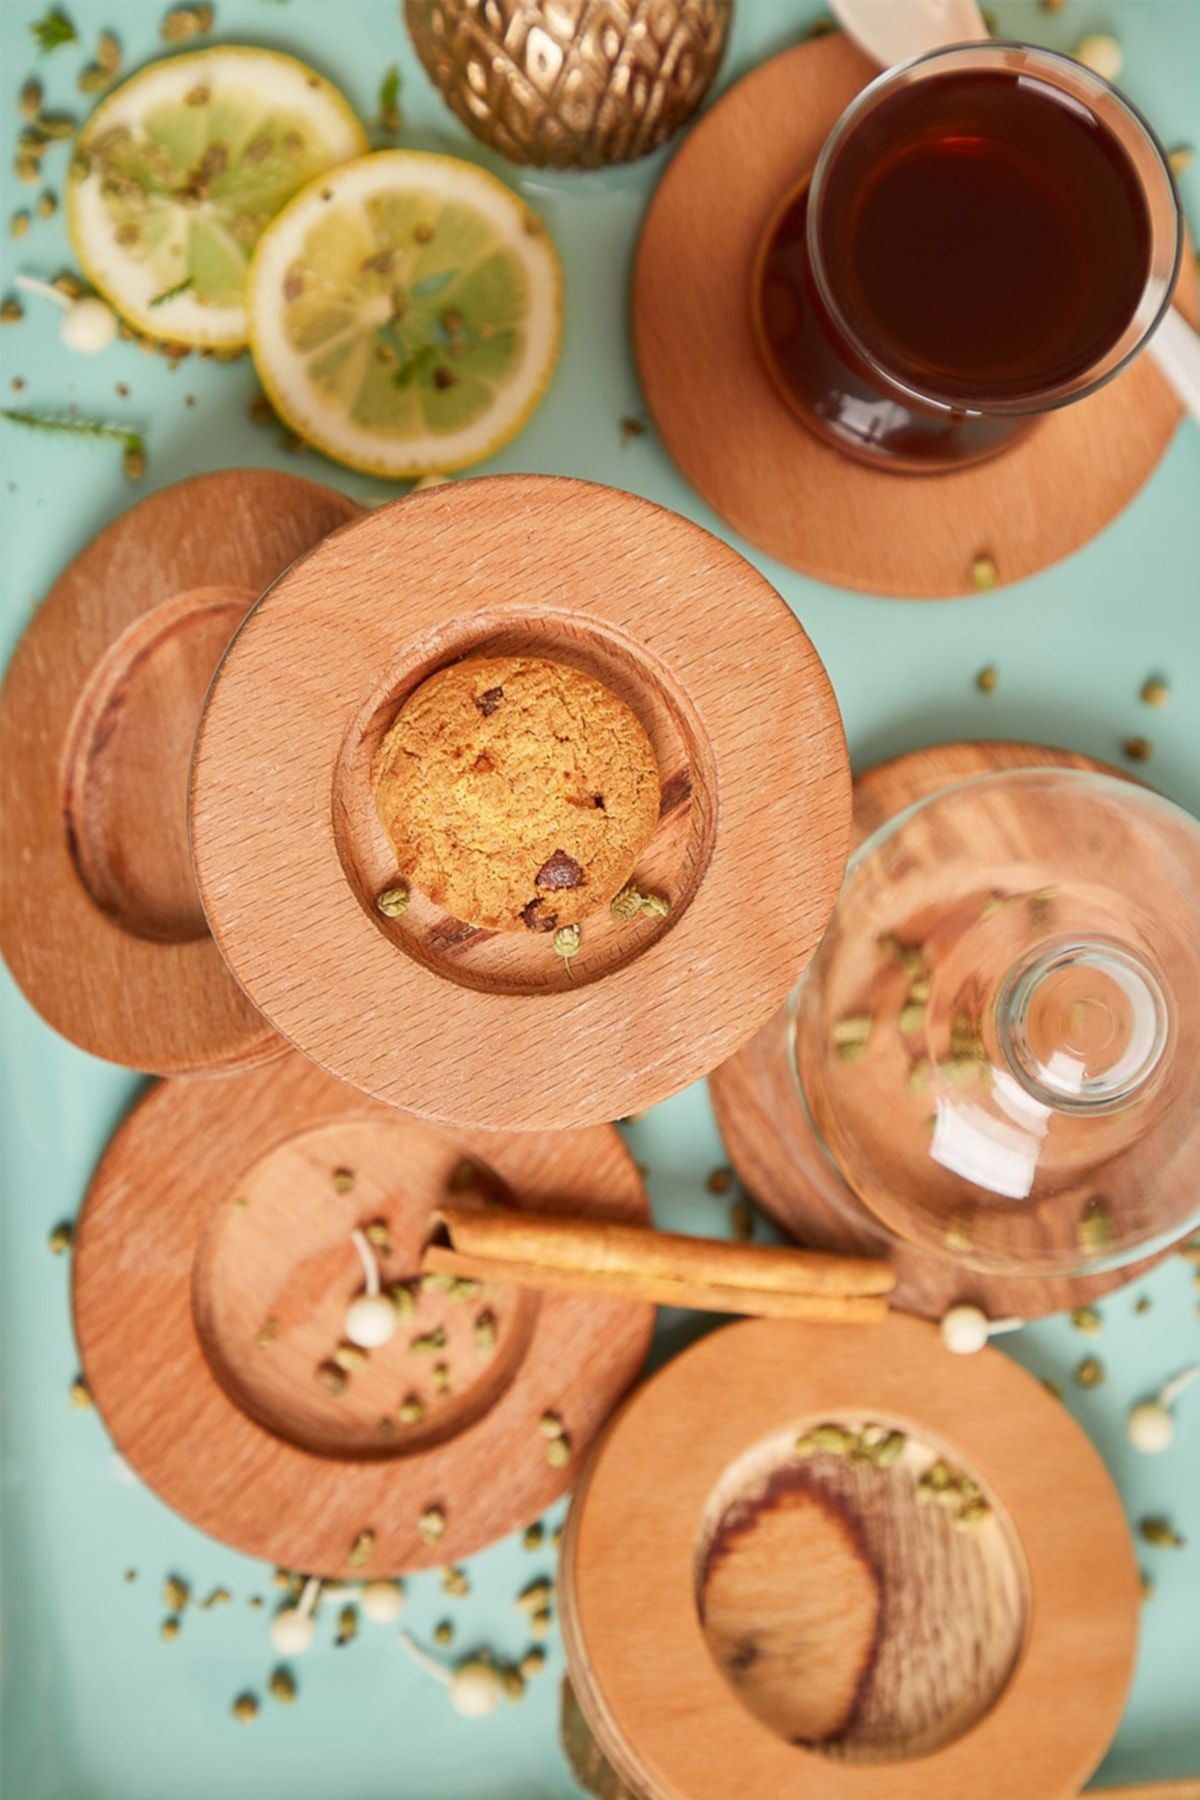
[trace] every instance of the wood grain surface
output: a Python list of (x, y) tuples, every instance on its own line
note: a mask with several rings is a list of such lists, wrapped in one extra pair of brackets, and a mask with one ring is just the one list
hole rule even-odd
[[(917, 1484), (941, 1456), (940, 1448), (909, 1435), (901, 1459), (887, 1470), (826, 1450), (796, 1462), (791, 1433), (758, 1446), (728, 1471), (710, 1505), (697, 1582), (697, 1602), (712, 1653), (746, 1707), (782, 1737), (854, 1761), (881, 1765), (918, 1758), (959, 1737), (990, 1709), (1011, 1675), (1028, 1626), (1025, 1571), (1013, 1528), (994, 1494), (986, 1495), (991, 1514), (969, 1531), (956, 1526), (954, 1508), (927, 1502)], [(842, 1417), (835, 1422), (853, 1431), (895, 1422)]]
[[(651, 1341), (653, 1307), (608, 1299), (520, 1295), (498, 1288), (466, 1297), (422, 1290), (391, 1341), (349, 1372), (345, 1393), (331, 1393), (321, 1378), (343, 1341), (346, 1306), (364, 1285), (349, 1231), (383, 1226), (378, 1254), (388, 1283), (416, 1276), (419, 1246), (436, 1203), (465, 1179), (483, 1196), (505, 1193), (517, 1206), (647, 1221), (643, 1183), (614, 1129), (561, 1134), (442, 1134), (344, 1087), (296, 1055), (264, 1069), (214, 1079), (169, 1081), (156, 1086), (118, 1129), (93, 1177), (77, 1231), (72, 1302), (84, 1372), (114, 1443), (142, 1479), (193, 1524), (250, 1555), (323, 1576), (380, 1575), (450, 1563), (537, 1516), (572, 1483), (579, 1457), (641, 1367)], [(557, 1412), (572, 1453), (566, 1467), (551, 1466), (538, 1419)], [(444, 1513), (444, 1535), (426, 1542), (418, 1522), (430, 1507)], [(347, 1560), (360, 1532), (373, 1533), (373, 1549), (360, 1566)], [(398, 1408), (413, 1397), (425, 1406), (425, 1418), (405, 1424)], [(446, 1343), (423, 1355), (413, 1341), (441, 1331)], [(490, 1344), (477, 1331), (488, 1316)]]
[(102, 531), (69, 565), (38, 609), (18, 646), (0, 694), (0, 806), (5, 852), (0, 859), (0, 946), (13, 975), (34, 1007), (61, 1033), (100, 1057), (154, 1073), (182, 1073), (245, 1066), (279, 1054), (285, 1046), (234, 982), (207, 933), (192, 876), (186, 825), (187, 772), (201, 699), (229, 637), (260, 592), (300, 554), (361, 510), (345, 496), (302, 479), (269, 471), (233, 470), (188, 479), (139, 502)]
[[(570, 1679), (600, 1748), (622, 1782), (648, 1800), (725, 1800), (737, 1793), (833, 1800), (884, 1792), (893, 1800), (957, 1800), (984, 1793), (992, 1800), (1062, 1800), (1077, 1794), (1111, 1740), (1125, 1702), (1136, 1646), (1139, 1604), (1136, 1566), (1119, 1496), (1086, 1434), (1032, 1376), (992, 1349), (966, 1360), (946, 1353), (930, 1325), (895, 1315), (881, 1329), (830, 1329), (777, 1321), (746, 1321), (710, 1334), (669, 1363), (627, 1401), (589, 1459), (572, 1501), (559, 1569), (560, 1606)], [(963, 1701), (972, 1669), (985, 1678), (956, 1735), (911, 1759), (874, 1767), (786, 1741), (745, 1707), (712, 1655), (696, 1604), (697, 1557), (749, 1458), (817, 1420), (890, 1420), (976, 1478), (1011, 1524), (1024, 1598), (1016, 1661), (1011, 1617), (1005, 1645), (963, 1650), (948, 1683)], [(909, 1610), (897, 1619), (900, 1641), (924, 1630), (927, 1564), (916, 1556), (893, 1576)]]
[[(709, 1079), (718, 1125), (735, 1169), (759, 1205), (798, 1242), (810, 1247), (887, 1254), (897, 1270), (896, 1307), (937, 1319), (956, 1301), (973, 1301), (992, 1317), (1036, 1318), (1082, 1306), (1142, 1275), (1171, 1250), (1099, 1274), (1023, 1278), (982, 1272), (891, 1237), (838, 1176), (817, 1139), (796, 1086), (785, 1008)], [(994, 742), (949, 744), (911, 752), (855, 778), (853, 844), (855, 849), (891, 818), (914, 803), (966, 778), (1004, 769), (1058, 767), (1116, 772), (1086, 756), (1042, 746)]]
[[(419, 1116), (492, 1128), (563, 1128), (618, 1117), (661, 1099), (705, 1073), (771, 1013), (821, 937), (841, 879), (848, 826), (848, 769), (837, 705), (815, 650), (777, 593), (737, 553), (693, 525), (633, 496), (581, 482), (535, 475), (458, 481), (376, 510), (280, 580), (240, 631), (209, 694), (193, 767), (192, 832), (201, 896), (217, 942), (246, 991), (290, 1040), (338, 1077)], [(636, 883), (670, 898), (670, 916), (619, 925), (605, 911), (582, 922), (582, 950), (567, 969), (544, 934), (487, 934), (442, 917), (418, 895), (399, 920), (381, 918), (373, 898), (394, 880), (394, 860), (370, 793), (370, 757), (409, 692), (432, 671), (462, 656), (523, 648), (588, 669), (631, 705), (651, 734), (663, 779), (662, 827)]]
[[(692, 129), (657, 188), (641, 235), (634, 280), (635, 347), (643, 389), (664, 443), (688, 480), (731, 527), (781, 561), (830, 584), (898, 597), (942, 599), (972, 592), (971, 565), (982, 554), (994, 561), (1000, 584), (1018, 581), (1071, 553), (1113, 520), (1153, 472), (1183, 413), (1149, 356), (1141, 355), (1115, 380), (1087, 399), (1044, 416), (1021, 442), (991, 462), (957, 472), (912, 476), (871, 469), (830, 448), (796, 420), (775, 390), (754, 342), (750, 285), (759, 245), (780, 200), (813, 165), (827, 132), (853, 95), (879, 72), (841, 33), (790, 48), (744, 77)], [(1185, 250), (1176, 301), (1190, 319), (1196, 315), (1195, 259)]]

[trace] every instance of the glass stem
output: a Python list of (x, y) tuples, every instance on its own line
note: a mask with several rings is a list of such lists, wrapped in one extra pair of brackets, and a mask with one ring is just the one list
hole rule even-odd
[(1115, 941), (1097, 938), (1045, 944), (1007, 973), (996, 1000), (995, 1023), (1000, 1051), (1014, 1077), (1034, 1098), (1055, 1111), (1108, 1112), (1127, 1104), (1145, 1086), (1162, 1060), (1169, 1033), (1169, 1011), (1161, 985), (1145, 958)]

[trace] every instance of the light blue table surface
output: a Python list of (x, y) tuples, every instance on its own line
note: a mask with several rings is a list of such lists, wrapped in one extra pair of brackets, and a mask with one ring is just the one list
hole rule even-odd
[[(4, 1800), (564, 1800), (575, 1792), (556, 1735), (561, 1652), (556, 1637), (547, 1668), (521, 1702), (475, 1724), (458, 1719), (387, 1628), (365, 1625), (355, 1645), (331, 1647), (333, 1607), (323, 1615), (318, 1647), (295, 1665), (301, 1691), (291, 1709), (264, 1698), (273, 1661), (264, 1618), (245, 1602), (257, 1592), (270, 1597), (269, 1570), (222, 1548), (169, 1512), (116, 1457), (95, 1412), (77, 1412), (67, 1402), (77, 1366), (68, 1303), (69, 1262), (47, 1252), (48, 1229), (74, 1213), (105, 1140), (141, 1086), (138, 1077), (88, 1058), (52, 1034), (3, 976), (3, 1775)], [(858, 768), (903, 749), (964, 735), (994, 735), (1056, 742), (1118, 760), (1120, 740), (1134, 732), (1154, 740), (1149, 776), (1173, 798), (1200, 807), (1200, 583), (1197, 582), (1200, 428), (1183, 427), (1153, 480), (1108, 531), (1068, 561), (1015, 588), (957, 604), (927, 606), (855, 596), (815, 584), (741, 545), (794, 607), (828, 663)], [(371, 116), (387, 64), (404, 69), (405, 140), (494, 164), (544, 209), (567, 268), (566, 335), (562, 366), (545, 405), (518, 440), (484, 469), (568, 472), (636, 491), (723, 531), (670, 464), (653, 435), (623, 444), (618, 421), (643, 411), (628, 341), (629, 262), (662, 155), (630, 170), (586, 178), (524, 176), (488, 157), (440, 104), (409, 49), (395, 0), (217, 0), (217, 38), (275, 45), (312, 60)], [(1183, 1551), (1140, 1549), (1156, 1584), (1125, 1720), (1099, 1779), (1200, 1774), (1200, 1388), (1180, 1403), (1180, 1431), (1172, 1451), (1140, 1459), (1123, 1434), (1129, 1404), (1200, 1352), (1199, 1296), (1178, 1257), (1107, 1302), (1099, 1342), (1082, 1338), (1063, 1319), (1025, 1328), (1005, 1350), (1037, 1373), (1065, 1380), (1067, 1402), (1100, 1447), (1133, 1521), (1149, 1512), (1168, 1514), (1189, 1540)], [(249, 361), (223, 366), (189, 360), (175, 371), (132, 346), (89, 360), (63, 354), (57, 341), (58, 316), (30, 300), (26, 322), (1, 334), (4, 403), (124, 419), (146, 430), (149, 470), (140, 492), (202, 470), (251, 463), (300, 470), (373, 502), (380, 485), (308, 455), (288, 456), (246, 413), (256, 384)], [(0, 424), (3, 638), (11, 648), (53, 576), (134, 498), (112, 445), (56, 441)], [(1200, 140), (1199, 0), (1071, 0), (1056, 15), (1026, 0), (995, 6), (1003, 33), (1069, 49), (1086, 32), (1112, 29), (1127, 50), (1124, 84), (1169, 145)], [(721, 1232), (728, 1204), (707, 1195), (703, 1178), (723, 1158), (703, 1086), (693, 1087), (628, 1130), (646, 1166), (656, 1220), (666, 1228)], [(468, 1598), (447, 1600), (435, 1574), (409, 1582), (405, 1623), (425, 1638), (443, 1615), (457, 1621), (457, 1646), (521, 1652), (526, 1638), (511, 1598), (532, 1576), (553, 1571), (550, 1552), (531, 1555), (511, 1538), (471, 1561)], [(50, 103), (75, 110), (75, 79), (98, 31), (121, 34), (129, 68), (159, 50), (157, 0), (66, 0), (85, 47), (72, 46), (40, 60)], [(0, 124), (3, 127), (4, 218), (35, 191), (16, 187), (17, 90), (33, 69), (32, 0), (0, 0)], [(802, 35), (813, 0), (740, 0), (723, 84)], [(16, 269), (47, 275), (70, 263), (61, 218), (37, 223), (24, 240), (0, 239), (3, 293)], [(217, 1583), (231, 1588), (233, 1606), (187, 1617), (178, 1642), (159, 1639), (164, 1574), (177, 1570), (201, 1593)], [(1108, 1367), (1108, 1384), (1085, 1393), (1069, 1372), (1094, 1348)], [(1148, 673), (1170, 680), (1172, 703), (1161, 713), (1139, 705), (1138, 688)], [(264, 1695), (261, 1717), (250, 1729), (230, 1717), (232, 1696), (249, 1687)], [(696, 1322), (665, 1316), (659, 1353), (679, 1347)], [(1000, 688), (990, 698), (975, 689), (978, 668), (996, 663)], [(1182, 180), (1185, 200), (1200, 219), (1200, 166)], [(66, 151), (48, 157), (49, 182), (61, 187)]]

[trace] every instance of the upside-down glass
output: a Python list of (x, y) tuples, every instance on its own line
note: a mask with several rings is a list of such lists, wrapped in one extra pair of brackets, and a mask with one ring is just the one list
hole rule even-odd
[(855, 854), (827, 935), (794, 996), (789, 1017), (796, 1079), (820, 1145), (810, 1174), (819, 1191), (845, 1205), (847, 1188), (892, 1235), (975, 1268), (1024, 1274), (1063, 1274), (1122, 1264), (1182, 1235), (1200, 1214), (1200, 823), (1141, 786), (1089, 772), (1036, 769), (979, 777), (933, 795), (886, 825)]
[(1143, 117), (1107, 83), (1068, 57), (1014, 43), (988, 42), (943, 49), (887, 71), (859, 94), (836, 123), (808, 180), (781, 201), (759, 247), (752, 297), (756, 335), (769, 373), (782, 398), (803, 422), (850, 455), (899, 472), (955, 468), (1003, 450), (1046, 412), (1087, 395), (1115, 375), (1147, 341), (1170, 303), (1182, 249), (1181, 213), (1165, 154)]

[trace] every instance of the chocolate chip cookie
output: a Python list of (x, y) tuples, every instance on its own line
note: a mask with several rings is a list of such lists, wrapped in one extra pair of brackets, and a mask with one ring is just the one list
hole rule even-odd
[(551, 932), (607, 904), (626, 882), (655, 828), (661, 799), (659, 774), (651, 742), (632, 711), (600, 682), (572, 667), (530, 657), (472, 658), (437, 672), (409, 696), (373, 761), (372, 778), (379, 815), (395, 849), (399, 872), (416, 888), (453, 917), (491, 930)]

